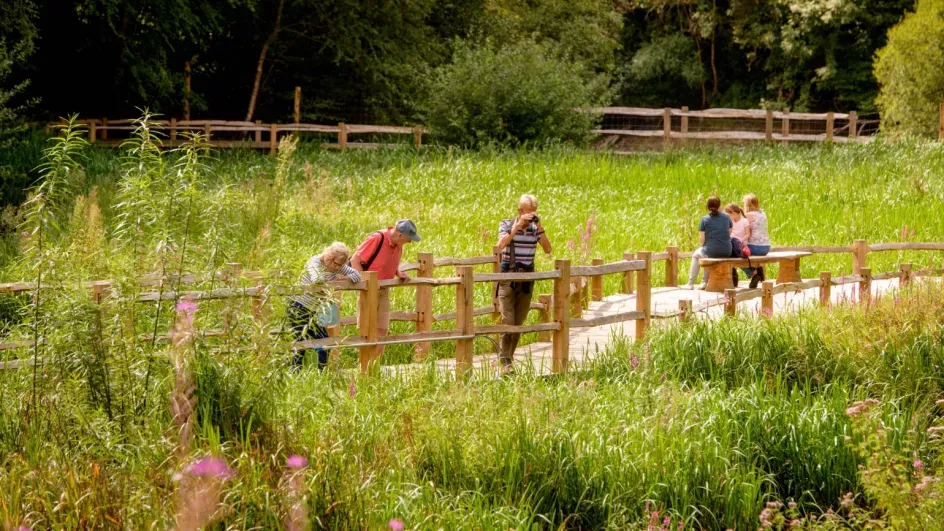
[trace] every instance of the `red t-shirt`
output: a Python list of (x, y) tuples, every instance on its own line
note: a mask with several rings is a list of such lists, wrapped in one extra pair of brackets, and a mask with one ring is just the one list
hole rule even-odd
[(393, 245), (390, 236), (394, 227), (388, 227), (384, 233), (373, 233), (359, 246), (355, 252), (360, 258), (363, 263), (370, 259), (378, 245), (382, 246), (370, 266), (364, 270), (378, 272), (378, 280), (384, 280), (393, 279), (397, 275), (403, 249), (401, 245)]

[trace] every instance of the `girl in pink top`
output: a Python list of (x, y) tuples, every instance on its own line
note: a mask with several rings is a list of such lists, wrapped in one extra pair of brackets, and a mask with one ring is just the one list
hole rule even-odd
[(733, 227), (731, 231), (731, 237), (739, 239), (742, 243), (746, 244), (748, 239), (750, 224), (742, 209), (736, 203), (730, 203), (724, 208), (725, 212), (731, 217), (733, 223)]

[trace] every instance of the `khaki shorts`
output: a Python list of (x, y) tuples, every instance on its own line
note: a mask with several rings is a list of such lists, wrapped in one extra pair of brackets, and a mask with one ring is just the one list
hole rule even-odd
[[(390, 306), (389, 289), (380, 289), (378, 296), (378, 307), (377, 328), (385, 330), (389, 328), (390, 316)], [(362, 308), (358, 307), (358, 325), (360, 328), (361, 318), (365, 314)]]

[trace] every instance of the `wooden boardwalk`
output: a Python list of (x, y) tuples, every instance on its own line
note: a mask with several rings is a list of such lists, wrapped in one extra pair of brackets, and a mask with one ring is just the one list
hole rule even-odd
[[(685, 290), (681, 288), (659, 287), (652, 289), (652, 326), (657, 327), (663, 322), (675, 321), (680, 300), (691, 300), (694, 307), (706, 303), (717, 304), (694, 314), (694, 318), (721, 318), (724, 314), (724, 294)], [(570, 329), (570, 369), (578, 369), (582, 363), (591, 360), (615, 341), (631, 340), (635, 332), (635, 320), (589, 328)], [(548, 342), (536, 342), (518, 348), (515, 354), (515, 365), (517, 370), (527, 372), (529, 363), (536, 374), (550, 374), (552, 362), (552, 344)], [(592, 318), (636, 309), (636, 296), (619, 294), (605, 297), (601, 302), (591, 302), (583, 314), (583, 318)], [(819, 303), (818, 287), (806, 290), (774, 295), (774, 314), (793, 312), (804, 306)], [(852, 283), (832, 287), (831, 298), (834, 303), (848, 302), (858, 300), (858, 283)], [(475, 355), (473, 364), (475, 370), (496, 373), (498, 366), (497, 354)], [(892, 292), (898, 288), (899, 279), (873, 280), (871, 292), (874, 297)], [(737, 308), (738, 314), (759, 315), (761, 311), (760, 298), (739, 303)], [(444, 372), (455, 373), (455, 358), (437, 360), (437, 368)], [(420, 368), (422, 364), (383, 367), (385, 374)], [(741, 292), (748, 289), (742, 284)]]

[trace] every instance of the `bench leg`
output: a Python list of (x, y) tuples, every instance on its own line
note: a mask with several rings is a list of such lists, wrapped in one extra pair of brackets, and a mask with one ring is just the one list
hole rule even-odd
[(733, 289), (732, 274), (732, 266), (723, 264), (704, 267), (704, 271), (708, 273), (709, 279), (705, 291), (710, 292), (722, 293), (727, 289)]
[(787, 260), (779, 262), (779, 272), (776, 280), (777, 284), (800, 282), (802, 280), (800, 277), (800, 270), (799, 259)]

